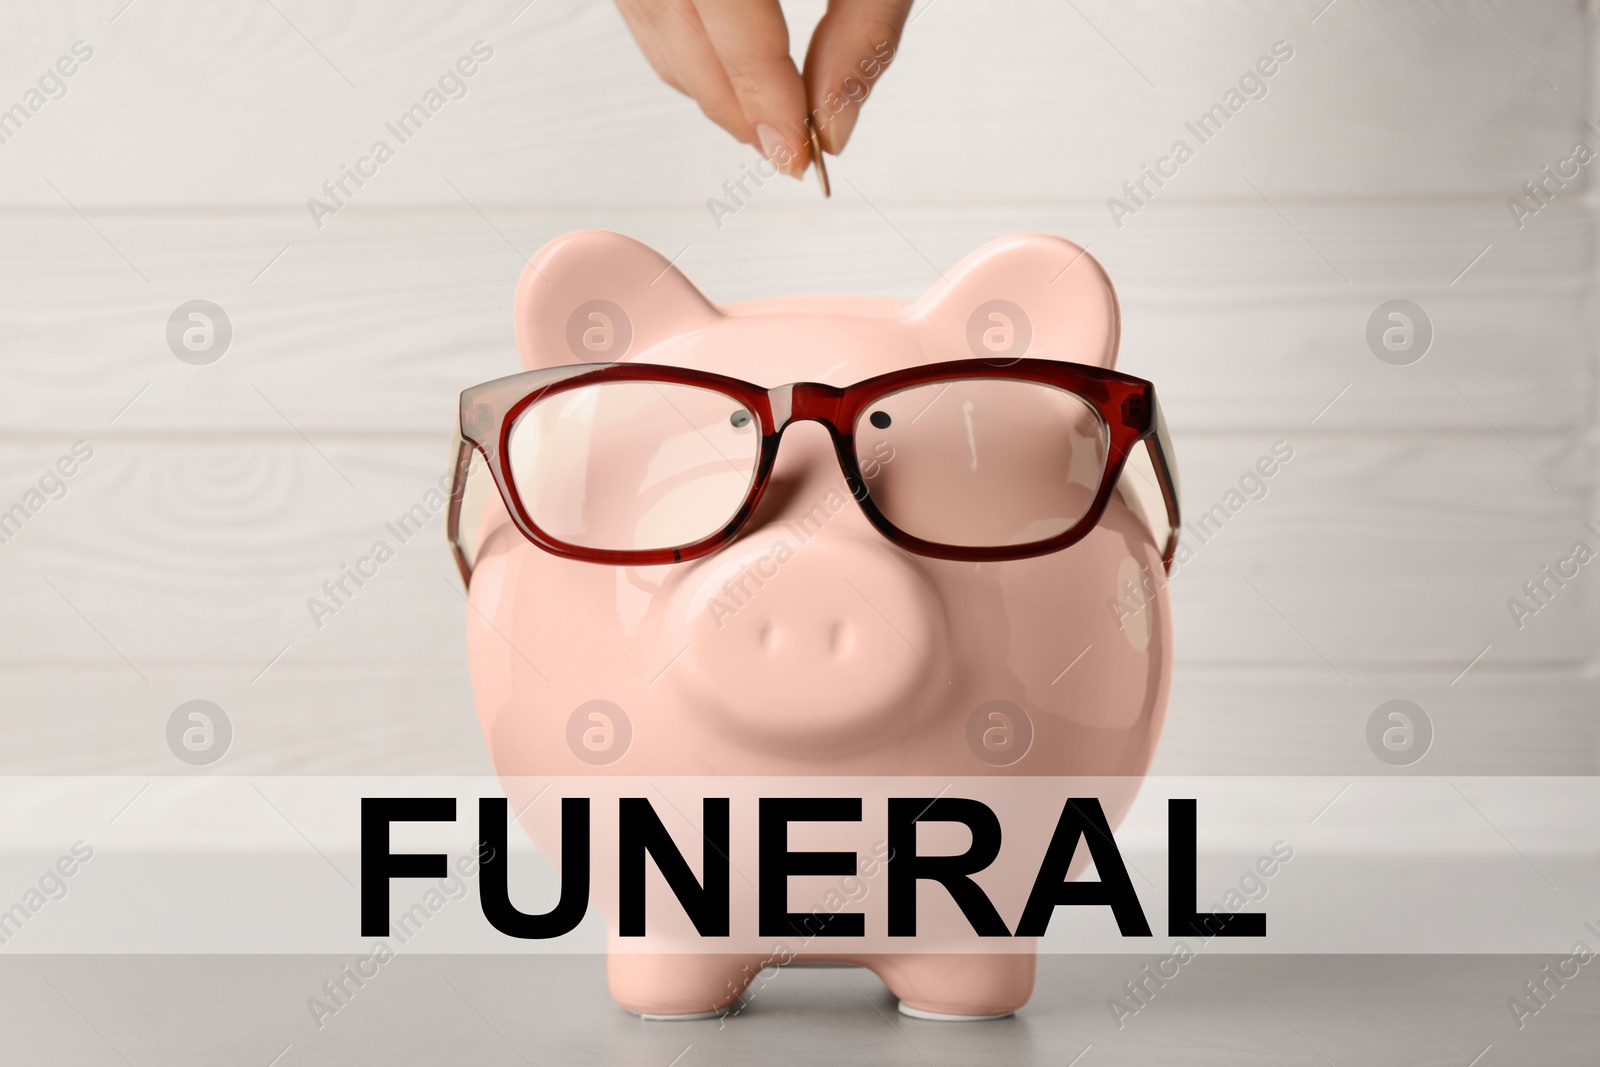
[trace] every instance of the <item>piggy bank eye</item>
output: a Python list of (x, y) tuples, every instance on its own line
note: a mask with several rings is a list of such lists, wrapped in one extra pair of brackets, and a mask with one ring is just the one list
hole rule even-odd
[(751, 415), (747, 410), (741, 408), (730, 415), (729, 421), (732, 427), (736, 429), (743, 429), (750, 425), (752, 420)]
[(971, 377), (921, 383), (883, 396), (859, 414), (854, 436), (855, 456), (862, 477), (871, 481), (870, 498), (882, 518), (901, 532), (935, 544), (966, 547), (1026, 545), (1062, 536), (1092, 510), (1104, 474), (1109, 446), (1105, 423), (1094, 404), (1069, 390), (1033, 380)]

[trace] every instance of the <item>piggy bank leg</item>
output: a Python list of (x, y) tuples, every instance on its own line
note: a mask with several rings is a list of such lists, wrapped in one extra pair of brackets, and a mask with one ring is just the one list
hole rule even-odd
[(609, 994), (620, 1006), (646, 1019), (686, 1021), (718, 1017), (736, 1002), (760, 968), (762, 962), (745, 956), (716, 954), (611, 952), (607, 958)]
[(978, 1021), (1005, 1018), (1026, 1004), (1034, 988), (1037, 959), (1032, 951), (1002, 954), (909, 954), (877, 957), (866, 961), (898, 999), (901, 1013), (920, 1019), (959, 1021)]

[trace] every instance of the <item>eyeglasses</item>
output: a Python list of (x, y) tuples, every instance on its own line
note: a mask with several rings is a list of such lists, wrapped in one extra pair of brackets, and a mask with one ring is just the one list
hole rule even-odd
[(1097, 526), (1115, 490), (1156, 535), (1169, 571), (1180, 525), (1173, 451), (1152, 383), (1119, 372), (1059, 361), (1020, 358), (1003, 366), (975, 359), (926, 365), (879, 375), (843, 389), (814, 382), (766, 389), (731, 377), (683, 368), (645, 364), (581, 364), (522, 372), (463, 390), (447, 532), (464, 582), (471, 583), (473, 539), (461, 536), (463, 502), (481, 459), (518, 530), (541, 549), (564, 558), (621, 566), (669, 564), (705, 556), (732, 541), (753, 515), (770, 478), (784, 429), (798, 421), (819, 421), (830, 434), (847, 488), (873, 527), (894, 544), (922, 556), (965, 561), (1013, 560), (1060, 551)]

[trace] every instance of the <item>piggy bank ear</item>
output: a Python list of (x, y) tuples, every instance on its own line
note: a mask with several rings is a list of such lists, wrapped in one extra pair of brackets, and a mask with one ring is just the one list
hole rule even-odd
[(516, 338), (522, 367), (531, 369), (580, 363), (608, 363), (626, 359), (669, 337), (704, 327), (720, 317), (720, 311), (668, 260), (646, 245), (618, 233), (591, 230), (568, 233), (549, 242), (531, 259), (518, 284), (514, 309)]
[(968, 255), (912, 305), (907, 316), (921, 328), (925, 349), (942, 359), (1027, 357), (1068, 361), (1109, 368), (1115, 365), (1119, 336), (1119, 311), (1114, 289), (1100, 264), (1079, 245), (1047, 234), (1022, 234), (996, 240)]

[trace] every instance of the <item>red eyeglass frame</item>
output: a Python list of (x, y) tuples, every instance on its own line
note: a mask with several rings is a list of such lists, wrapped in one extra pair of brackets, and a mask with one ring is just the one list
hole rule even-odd
[[(460, 540), (461, 511), (473, 449), (483, 457), (514, 525), (535, 545), (559, 557), (618, 566), (662, 565), (700, 558), (730, 543), (756, 510), (772, 471), (783, 431), (797, 421), (816, 421), (827, 428), (848, 487), (870, 523), (889, 541), (911, 552), (935, 558), (973, 562), (1013, 560), (1051, 553), (1075, 544), (1099, 523), (1131, 452), (1145, 441), (1166, 508), (1171, 531), (1162, 552), (1163, 566), (1170, 572), (1180, 525), (1177, 478), (1171, 443), (1152, 382), (1115, 371), (1070, 362), (1025, 358), (998, 365), (982, 358), (936, 363), (881, 374), (844, 388), (808, 382), (766, 388), (719, 374), (678, 367), (640, 363), (582, 364), (525, 371), (462, 390), (454, 475), (446, 530), (464, 584), (470, 584), (472, 565)], [(546, 534), (528, 516), (514, 487), (507, 444), (516, 419), (532, 404), (565, 391), (611, 381), (655, 382), (705, 388), (731, 396), (756, 416), (762, 434), (756, 469), (745, 501), (721, 530), (691, 544), (670, 548), (642, 550), (593, 549), (571, 544)], [(1093, 503), (1075, 526), (1052, 538), (1018, 545), (966, 547), (927, 541), (899, 530), (876, 508), (855, 455), (854, 429), (863, 411), (885, 395), (910, 387), (970, 378), (1008, 379), (1052, 385), (1077, 395), (1097, 409), (1108, 432), (1106, 465)]]

